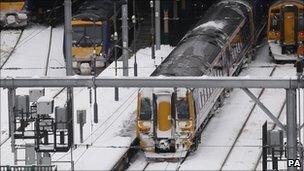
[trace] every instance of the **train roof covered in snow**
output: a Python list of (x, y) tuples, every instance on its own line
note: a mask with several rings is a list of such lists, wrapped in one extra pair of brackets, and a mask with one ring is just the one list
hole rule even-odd
[[(218, 55), (225, 44), (227, 40), (233, 33), (245, 18), (246, 12), (247, 10), (245, 6), (239, 5), (239, 8), (233, 8), (236, 10), (231, 10), (231, 8), (224, 3), (218, 3), (210, 8), (206, 13), (202, 19), (190, 30), (180, 42), (177, 47), (155, 71), (152, 75), (153, 76), (163, 75), (168, 76), (199, 76), (203, 75), (210, 66), (210, 65)], [(220, 14), (226, 14), (224, 15), (218, 15)]]
[(122, 4), (127, 3), (123, 0), (87, 0), (81, 5), (79, 9), (75, 14), (73, 18), (76, 19), (74, 18), (85, 20), (106, 20), (113, 16), (114, 12), (114, 8), (115, 2), (117, 6), (117, 10)]

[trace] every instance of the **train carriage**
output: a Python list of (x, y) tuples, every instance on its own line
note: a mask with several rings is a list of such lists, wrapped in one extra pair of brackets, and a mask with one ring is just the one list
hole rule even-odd
[(300, 0), (282, 0), (276, 3), (271, 6), (269, 10), (268, 31), (269, 55), (277, 61), (290, 61), (295, 60), (299, 57), (304, 57), (304, 2)]
[[(235, 75), (250, 54), (259, 36), (262, 32), (263, 26), (262, 18), (265, 18), (265, 13), (255, 14), (253, 8), (254, 4), (259, 6), (259, 9), (266, 9), (268, 5), (266, 1), (255, 1), (227, 0), (223, 0), (212, 6), (194, 28), (189, 31), (172, 52), (153, 73), (151, 76), (205, 76), (230, 76)], [(223, 91), (223, 89), (205, 88), (198, 89), (184, 88), (150, 88), (142, 88), (138, 94), (137, 127), (137, 135), (140, 140), (140, 147), (144, 151), (147, 158), (154, 160), (181, 159), (185, 158), (189, 151), (194, 151), (199, 144), (202, 131), (211, 116), (213, 111), (219, 106)], [(260, 18), (261, 23), (256, 23), (256, 18)]]
[(25, 9), (25, 0), (0, 0), (0, 28), (11, 27), (23, 27), (27, 25), (27, 19), (28, 19), (26, 10)]
[(72, 24), (71, 22), (73, 33), (72, 48), (73, 64), (73, 68), (76, 73), (85, 75), (90, 74), (99, 70), (105, 66), (107, 61), (109, 61), (112, 52), (113, 46), (111, 46), (111, 36), (113, 33), (113, 24), (112, 19), (114, 12), (114, 2), (119, 10), (120, 5), (125, 2), (117, 0), (116, 1), (110, 0), (88, 0), (90, 1), (85, 1), (79, 9), (78, 12), (73, 15)]
[[(64, 0), (26, 0), (27, 2), (27, 10), (29, 13), (31, 21), (45, 24), (54, 25), (58, 24), (64, 20)], [(83, 2), (83, 0), (71, 0), (72, 4), (72, 8), (73, 12), (77, 11), (79, 7)]]

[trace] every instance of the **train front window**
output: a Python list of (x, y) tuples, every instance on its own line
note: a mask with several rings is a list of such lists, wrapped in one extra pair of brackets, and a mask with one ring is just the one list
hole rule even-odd
[(90, 46), (99, 45), (101, 44), (103, 39), (102, 36), (102, 26), (100, 25), (76, 25), (74, 26), (73, 27), (73, 45), (86, 46)]
[(279, 31), (280, 29), (279, 14), (278, 13), (274, 13), (271, 18), (271, 21), (270, 24), (271, 22), (270, 26), (271, 24), (270, 28), (271, 26), (270, 30), (273, 31)]
[(300, 31), (304, 31), (304, 10), (300, 10), (299, 17), (298, 18), (299, 22), (298, 20), (299, 26), (298, 24), (299, 30)]
[(151, 118), (152, 112), (151, 107), (152, 103), (151, 105), (151, 100), (148, 98), (143, 98), (142, 100), (141, 98), (140, 114), (139, 119), (142, 120), (150, 120)]
[(176, 103), (176, 110), (178, 119), (183, 120), (189, 119), (190, 116), (189, 115), (187, 100), (184, 97), (183, 99), (177, 100)]
[(280, 31), (280, 13), (281, 13), (280, 9), (273, 9), (271, 10), (270, 19), (270, 31)]

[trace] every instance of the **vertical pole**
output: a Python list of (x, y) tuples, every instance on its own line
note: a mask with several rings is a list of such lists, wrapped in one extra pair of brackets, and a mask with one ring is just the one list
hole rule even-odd
[(15, 115), (14, 111), (15, 107), (15, 101), (16, 93), (14, 88), (9, 88), (8, 91), (8, 105), (9, 123), (9, 130), (10, 134), (9, 135), (11, 138), (11, 150), (13, 154), (14, 152), (14, 165), (17, 165), (17, 150), (15, 146), (15, 140), (14, 136), (15, 128)]
[(124, 4), (123, 4), (121, 8), (122, 12), (122, 33), (123, 51), (123, 76), (128, 76), (128, 67), (129, 69), (128, 62), (128, 4), (126, 3)]
[(72, 28), (71, 24), (72, 14), (71, 0), (66, 0), (64, 1), (65, 9), (65, 13), (64, 11), (65, 17), (65, 22), (64, 26), (65, 26), (64, 30), (65, 34), (65, 51), (66, 65), (67, 75), (73, 75), (72, 60)]
[(80, 130), (80, 143), (83, 143), (83, 123), (81, 123), (79, 124)]
[(155, 22), (154, 19), (154, 1), (152, 0), (150, 1), (151, 15), (151, 55), (152, 59), (155, 59), (155, 37), (154, 22)]
[(262, 146), (263, 144), (262, 149), (262, 171), (267, 171), (267, 120), (262, 127)]
[(137, 66), (137, 62), (136, 47), (136, 21), (137, 23), (136, 18), (136, 2), (137, 1), (133, 0), (133, 14), (132, 18), (133, 26), (133, 43), (134, 41), (133, 45), (134, 61), (134, 75), (135, 77), (138, 75), (137, 71), (138, 73)]
[(161, 29), (160, 14), (160, 0), (155, 0), (155, 26), (156, 34), (155, 32), (156, 42), (156, 50), (160, 50), (161, 46), (160, 48), (161, 44)]
[[(113, 22), (114, 26), (114, 44), (115, 44), (114, 48), (115, 64), (115, 76), (117, 76), (117, 54), (118, 56), (117, 51), (117, 46), (116, 48), (117, 44), (118, 37), (117, 28), (117, 11), (116, 2), (114, 2), (114, 24)], [(115, 87), (114, 90), (114, 100), (117, 101), (119, 100), (119, 91), (118, 87)]]
[(178, 18), (178, 13), (177, 0), (173, 0), (173, 16), (174, 20), (177, 20)]
[(94, 106), (93, 104), (94, 108), (94, 123), (98, 123), (98, 112), (97, 97), (97, 88), (95, 84), (95, 79), (96, 77), (93, 78), (94, 86)]
[[(72, 66), (72, 28), (71, 24), (72, 16), (72, 5), (71, 0), (65, 0), (64, 3), (65, 7), (64, 11), (65, 17), (65, 43), (65, 48), (66, 68), (66, 72), (67, 76), (75, 75), (74, 74)], [(74, 142), (74, 126), (73, 99), (73, 88), (69, 87), (67, 89), (67, 106), (69, 114), (71, 118), (70, 122), (71, 124), (70, 131), (68, 136), (70, 136), (71, 146), (70, 148), (71, 152), (71, 170), (74, 170), (73, 152)]]
[(165, 44), (169, 44), (169, 11), (170, 10), (166, 9), (164, 11), (164, 28), (163, 33), (164, 31), (164, 36), (163, 40)]
[[(288, 89), (286, 90), (287, 108), (287, 132), (287, 159), (297, 160), (297, 128), (296, 109), (296, 89)], [(287, 171), (295, 171), (298, 169), (295, 167), (288, 167), (288, 162), (287, 165)]]

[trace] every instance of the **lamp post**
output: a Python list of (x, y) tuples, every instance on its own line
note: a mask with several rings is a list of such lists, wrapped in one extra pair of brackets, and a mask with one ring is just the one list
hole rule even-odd
[(134, 61), (134, 76), (136, 77), (138, 75), (137, 72), (137, 63), (136, 48), (136, 11), (135, 13), (136, 4), (135, 0), (133, 0), (133, 14), (132, 19), (133, 27), (134, 41), (133, 39), (134, 44), (133, 45)]
[[(118, 37), (117, 28), (117, 11), (116, 2), (114, 2), (114, 43), (116, 47), (117, 43)], [(115, 87), (114, 90), (114, 100), (117, 101), (119, 100), (119, 91), (118, 87)], [(117, 76), (117, 50), (114, 46), (115, 63), (115, 76)]]
[(155, 38), (154, 33), (155, 35), (154, 30), (154, 9), (153, 11), (154, 7), (154, 1), (152, 0), (150, 1), (151, 15), (151, 53), (152, 59), (155, 59), (155, 40), (154, 40)]

